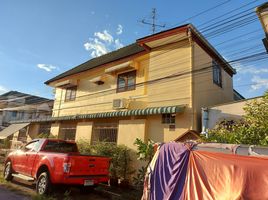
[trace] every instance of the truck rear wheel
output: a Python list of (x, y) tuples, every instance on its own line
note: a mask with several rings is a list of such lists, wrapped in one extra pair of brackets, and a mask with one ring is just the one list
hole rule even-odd
[(12, 165), (10, 161), (8, 161), (5, 166), (4, 173), (4, 179), (7, 181), (11, 181), (13, 179), (12, 172)]
[(37, 180), (36, 187), (36, 189), (37, 193), (41, 195), (48, 194), (51, 192), (51, 184), (49, 176), (49, 173), (48, 172), (44, 172), (40, 174)]

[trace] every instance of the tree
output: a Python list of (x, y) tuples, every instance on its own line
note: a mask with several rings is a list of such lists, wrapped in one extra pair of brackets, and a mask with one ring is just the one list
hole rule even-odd
[(268, 145), (268, 90), (262, 98), (251, 101), (245, 104), (247, 105), (244, 107), (245, 113), (244, 119), (229, 125), (227, 121), (222, 122), (217, 128), (213, 129), (208, 132), (208, 138), (204, 138), (205, 141), (211, 142), (232, 143), (243, 144), (264, 145)]

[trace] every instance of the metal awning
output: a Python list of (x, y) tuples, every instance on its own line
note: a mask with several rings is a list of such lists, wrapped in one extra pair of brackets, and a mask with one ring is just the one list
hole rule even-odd
[(25, 127), (29, 125), (31, 123), (19, 123), (17, 124), (12, 124), (6, 128), (1, 131), (0, 134), (0, 139), (4, 139), (18, 131)]
[(109, 74), (117, 71), (126, 69), (130, 68), (133, 69), (135, 68), (131, 66), (131, 62), (126, 62), (121, 64), (105, 69), (105, 73)]
[(74, 115), (70, 116), (54, 117), (38, 119), (34, 119), (25, 121), (18, 121), (12, 123), (36, 122), (59, 121), (75, 120), (84, 119), (88, 119), (109, 118), (118, 117), (139, 116), (153, 115), (162, 114), (170, 114), (181, 113), (184, 111), (185, 105), (181, 105), (179, 106), (175, 106), (157, 107), (153, 107), (142, 109), (137, 109), (121, 111), (109, 112), (98, 113), (88, 114)]

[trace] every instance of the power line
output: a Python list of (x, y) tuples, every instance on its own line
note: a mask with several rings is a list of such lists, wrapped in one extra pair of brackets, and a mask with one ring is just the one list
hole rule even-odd
[[(204, 25), (209, 23), (210, 22), (214, 22), (212, 21), (218, 20), (223, 17), (227, 16), (229, 14), (239, 10), (240, 9), (248, 6), (249, 5), (250, 5), (260, 0), (254, 0), (246, 4), (232, 10), (227, 12), (212, 19), (210, 19), (210, 20), (199, 25), (198, 26), (198, 27), (202, 27)], [(256, 7), (252, 7), (244, 11), (243, 12), (249, 11), (254, 9)]]
[[(193, 70), (189, 71), (175, 73), (170, 75), (152, 80), (148, 81), (146, 81), (139, 83), (136, 84), (136, 87), (144, 86), (145, 85), (149, 85), (163, 80), (180, 77), (185, 75), (194, 73), (201, 72), (205, 70), (210, 69), (213, 67), (211, 66), (207, 66), (202, 68), (201, 68), (197, 70)], [(247, 60), (254, 59), (257, 57), (259, 58), (257, 59), (267, 59), (266, 54), (266, 52), (263, 52), (256, 54), (240, 58), (237, 59), (229, 62), (230, 63), (235, 63), (243, 60)], [(98, 92), (101, 94), (109, 92), (113, 92), (116, 91), (116, 87), (115, 89), (105, 90), (107, 91)], [(82, 95), (78, 97), (77, 98), (87, 97), (92, 96), (97, 94), (95, 93), (93, 94)], [(209, 63), (205, 63), (202, 65), (211, 64), (211, 62), (210, 62)], [(260, 57), (264, 55), (266, 56), (264, 57)], [(80, 100), (83, 101), (88, 99), (83, 99), (85, 100)], [(224, 62), (220, 63), (218, 64), (224, 64), (222, 63)], [(54, 109), (52, 110), (56, 110), (58, 109)], [(61, 102), (61, 101), (62, 100), (58, 101)]]
[(199, 16), (212, 10), (221, 6), (230, 2), (232, 0), (228, 0), (226, 1), (225, 1), (221, 3), (209, 8), (194, 15), (180, 22), (170, 26), (168, 27), (173, 27), (179, 24), (181, 24), (188, 21), (189, 20), (190, 20)]

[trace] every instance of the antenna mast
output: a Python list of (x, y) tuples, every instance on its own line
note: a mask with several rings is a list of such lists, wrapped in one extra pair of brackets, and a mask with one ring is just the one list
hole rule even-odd
[(152, 11), (152, 22), (148, 21), (147, 21), (144, 19), (142, 19), (141, 23), (146, 25), (150, 25), (152, 28), (152, 33), (154, 34), (156, 32), (156, 28), (159, 27), (164, 28), (165, 26), (165, 24), (156, 24), (156, 8), (153, 8)]

